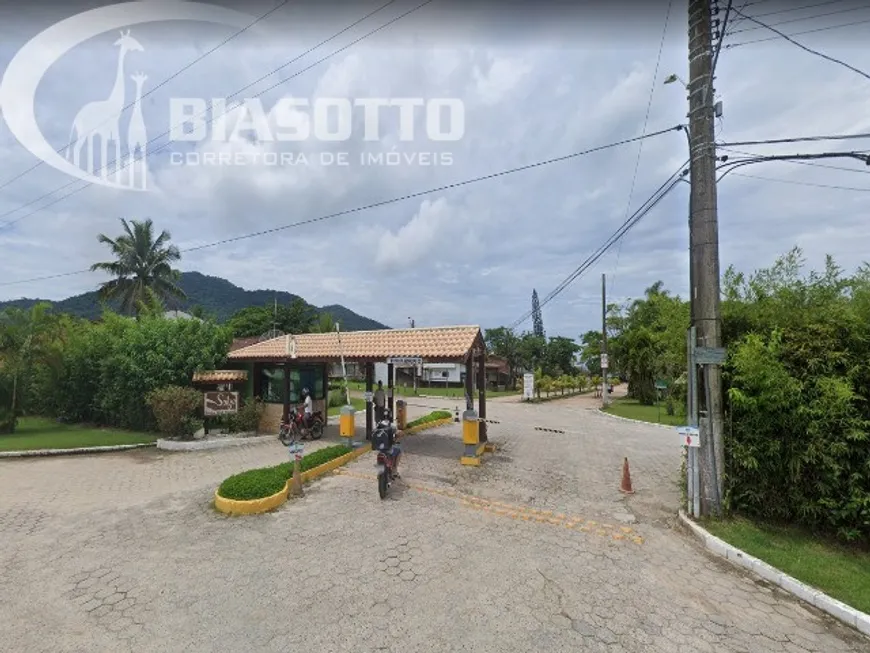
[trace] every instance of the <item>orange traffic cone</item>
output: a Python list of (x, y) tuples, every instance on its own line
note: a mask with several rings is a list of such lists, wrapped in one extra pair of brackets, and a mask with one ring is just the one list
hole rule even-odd
[(634, 494), (631, 481), (630, 474), (629, 463), (627, 458), (624, 458), (623, 470), (620, 491), (625, 494)]

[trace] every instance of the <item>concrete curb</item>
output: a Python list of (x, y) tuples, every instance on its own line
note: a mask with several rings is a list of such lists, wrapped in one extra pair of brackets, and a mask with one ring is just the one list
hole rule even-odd
[(598, 413), (612, 419), (638, 424), (672, 430), (674, 430), (678, 427), (667, 425), (648, 422), (641, 420), (637, 420), (629, 418), (626, 418), (605, 412), (601, 407), (597, 409), (595, 409)]
[(159, 439), (156, 444), (158, 449), (169, 451), (197, 451), (217, 449), (244, 445), (261, 443), (277, 439), (277, 435), (270, 435), (266, 436), (254, 436), (231, 438), (221, 438), (210, 440), (188, 441), (180, 441), (163, 439)]
[(22, 451), (14, 451), (0, 452), (0, 458), (20, 458), (39, 457), (92, 454), (108, 453), (142, 448), (155, 447), (157, 443), (141, 443), (137, 444), (98, 447), (63, 449), (49, 449)]
[(418, 433), (418, 432), (454, 423), (454, 419), (451, 417), (419, 425), (403, 431), (403, 435), (410, 435)]
[(716, 537), (688, 517), (683, 510), (679, 510), (679, 519), (707, 549), (730, 562), (751, 572), (811, 605), (866, 635), (870, 636), (870, 615), (857, 610), (803, 583)]
[[(243, 515), (261, 514), (275, 509), (287, 501), (291, 487), (292, 479), (288, 479), (283, 489), (269, 497), (253, 500), (234, 500), (221, 497), (216, 489), (214, 493), (214, 505), (217, 510), (223, 513), (234, 516)], [(358, 449), (343, 455), (307, 471), (302, 473), (302, 482), (307, 483), (352, 461), (371, 450), (371, 444), (366, 444)]]

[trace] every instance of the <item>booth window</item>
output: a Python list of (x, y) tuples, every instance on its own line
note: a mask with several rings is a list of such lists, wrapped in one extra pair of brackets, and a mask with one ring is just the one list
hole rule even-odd
[(302, 399), (301, 392), (303, 388), (308, 388), (313, 400), (322, 400), (326, 398), (326, 384), (323, 366), (303, 366), (290, 369), (290, 403), (301, 403)]
[(269, 367), (263, 366), (260, 371), (260, 396), (265, 403), (284, 404), (284, 368), (279, 366)]

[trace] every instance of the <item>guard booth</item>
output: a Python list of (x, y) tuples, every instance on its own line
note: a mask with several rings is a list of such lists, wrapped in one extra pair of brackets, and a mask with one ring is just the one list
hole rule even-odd
[[(476, 326), (447, 326), (441, 327), (284, 335), (239, 347), (229, 352), (228, 359), (233, 365), (249, 369), (254, 380), (261, 378), (259, 386), (255, 383), (250, 387), (251, 396), (264, 398), (268, 405), (280, 406), (282, 410), (263, 426), (263, 430), (277, 429), (281, 414), (288, 416), (292, 404), (300, 402), (299, 391), (306, 386), (313, 392), (316, 409), (327, 415), (328, 401), (328, 368), (341, 361), (355, 363), (364, 368), (366, 396), (365, 419), (366, 438), (370, 440), (374, 427), (373, 393), (375, 363), (386, 361), (388, 365), (388, 406), (392, 412), (394, 408), (394, 367), (418, 360), (439, 363), (463, 363), (469, 373), (465, 374), (466, 410), (474, 410), (474, 387), (478, 387), (479, 397), (478, 417), (484, 421), (486, 417), (486, 348), (480, 328)], [(487, 442), (486, 422), (480, 420), (479, 435), (481, 443)]]

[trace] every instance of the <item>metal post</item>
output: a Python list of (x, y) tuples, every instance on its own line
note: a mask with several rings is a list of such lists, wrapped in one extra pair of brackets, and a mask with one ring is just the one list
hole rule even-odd
[(693, 490), (693, 514), (696, 518), (701, 516), (700, 503), (700, 476), (697, 452), (697, 449), (693, 449), (693, 476), (692, 480)]
[(693, 514), (694, 496), (694, 447), (686, 447), (687, 453), (686, 467), (687, 479), (687, 511), (689, 515)]
[(340, 330), (340, 326), (338, 322), (336, 322), (335, 326), (337, 337), (340, 356), (342, 369), (342, 373), (347, 405), (351, 405), (351, 400), (349, 392), (349, 387), (345, 359), (341, 342)]
[(604, 363), (602, 366), (602, 402), (604, 407), (607, 407), (609, 403), (608, 382), (608, 369), (609, 365), (608, 354), (608, 348), (606, 322), (606, 275), (602, 272), (602, 352), (604, 355)]

